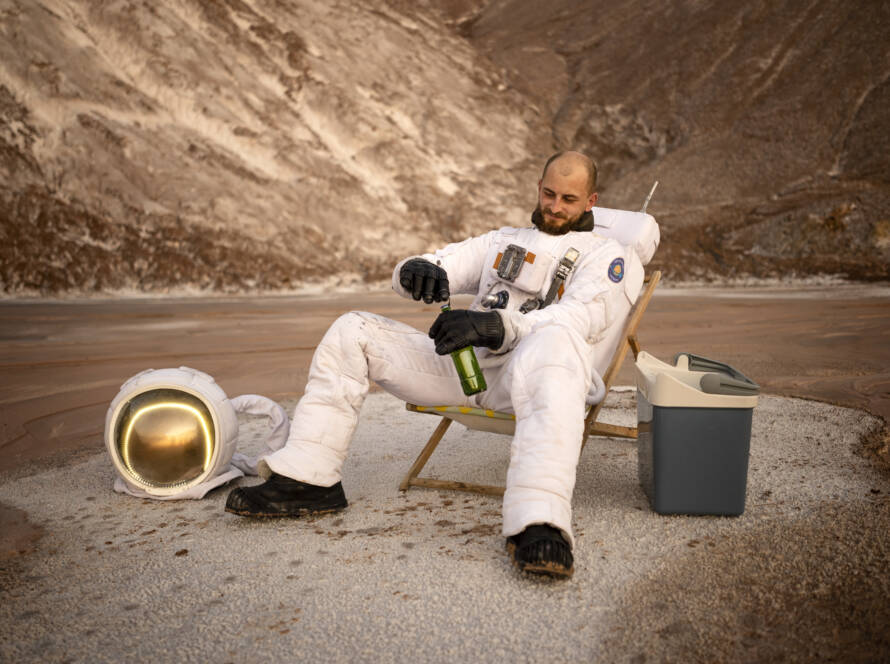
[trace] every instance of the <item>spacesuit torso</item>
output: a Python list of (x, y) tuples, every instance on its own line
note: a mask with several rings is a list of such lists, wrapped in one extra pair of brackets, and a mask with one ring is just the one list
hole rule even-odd
[[(533, 227), (523, 228), (505, 227), (465, 241), (448, 245), (436, 252), (420, 256), (443, 267), (448, 275), (451, 294), (475, 294), (471, 309), (481, 310), (483, 297), (505, 291), (508, 295), (505, 306), (497, 309), (504, 323), (505, 335), (503, 344), (495, 350), (476, 349), (483, 367), (495, 364), (523, 338), (544, 325), (556, 324), (567, 326), (579, 335), (593, 349), (593, 366), (598, 376), (605, 370), (620, 335), (621, 326), (612, 323), (625, 317), (640, 291), (644, 275), (643, 266), (633, 249), (590, 231), (575, 231), (560, 235), (550, 235)], [(550, 305), (540, 308), (552, 286), (559, 263), (570, 249), (575, 249), (580, 254)], [(394, 271), (393, 288), (403, 296), (407, 295), (397, 279), (403, 260)], [(508, 270), (504, 270), (504, 260), (513, 261)]]

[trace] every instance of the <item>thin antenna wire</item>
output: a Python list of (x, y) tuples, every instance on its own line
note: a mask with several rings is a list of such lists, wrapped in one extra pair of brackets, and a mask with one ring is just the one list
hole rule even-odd
[(639, 212), (646, 213), (647, 208), (650, 201), (652, 197), (659, 182), (655, 181), (645, 200), (643, 205)]

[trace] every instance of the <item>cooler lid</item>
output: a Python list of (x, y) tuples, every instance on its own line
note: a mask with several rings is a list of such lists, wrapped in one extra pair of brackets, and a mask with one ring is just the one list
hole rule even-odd
[(666, 407), (743, 408), (752, 408), (756, 406), (760, 386), (729, 365), (689, 353), (681, 353), (676, 356), (674, 366), (664, 362), (645, 352), (640, 352), (636, 362), (637, 388), (652, 405)]

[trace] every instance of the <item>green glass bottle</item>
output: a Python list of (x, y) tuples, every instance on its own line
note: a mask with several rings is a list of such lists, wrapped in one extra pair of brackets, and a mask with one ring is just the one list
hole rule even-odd
[[(487, 389), (487, 385), (472, 346), (467, 346), (451, 353), (461, 384), (462, 389), (465, 395), (469, 396), (483, 391)], [(446, 304), (441, 307), (441, 311), (445, 312), (450, 310), (450, 304)]]

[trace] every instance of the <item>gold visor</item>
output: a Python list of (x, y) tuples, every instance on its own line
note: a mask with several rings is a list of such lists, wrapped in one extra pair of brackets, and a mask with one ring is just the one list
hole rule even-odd
[(143, 392), (129, 399), (120, 410), (115, 429), (115, 441), (122, 464), (136, 482), (155, 487), (173, 487), (185, 485), (197, 478), (210, 466), (215, 444), (215, 434), (212, 417), (205, 403), (196, 396), (180, 390), (165, 388)]

